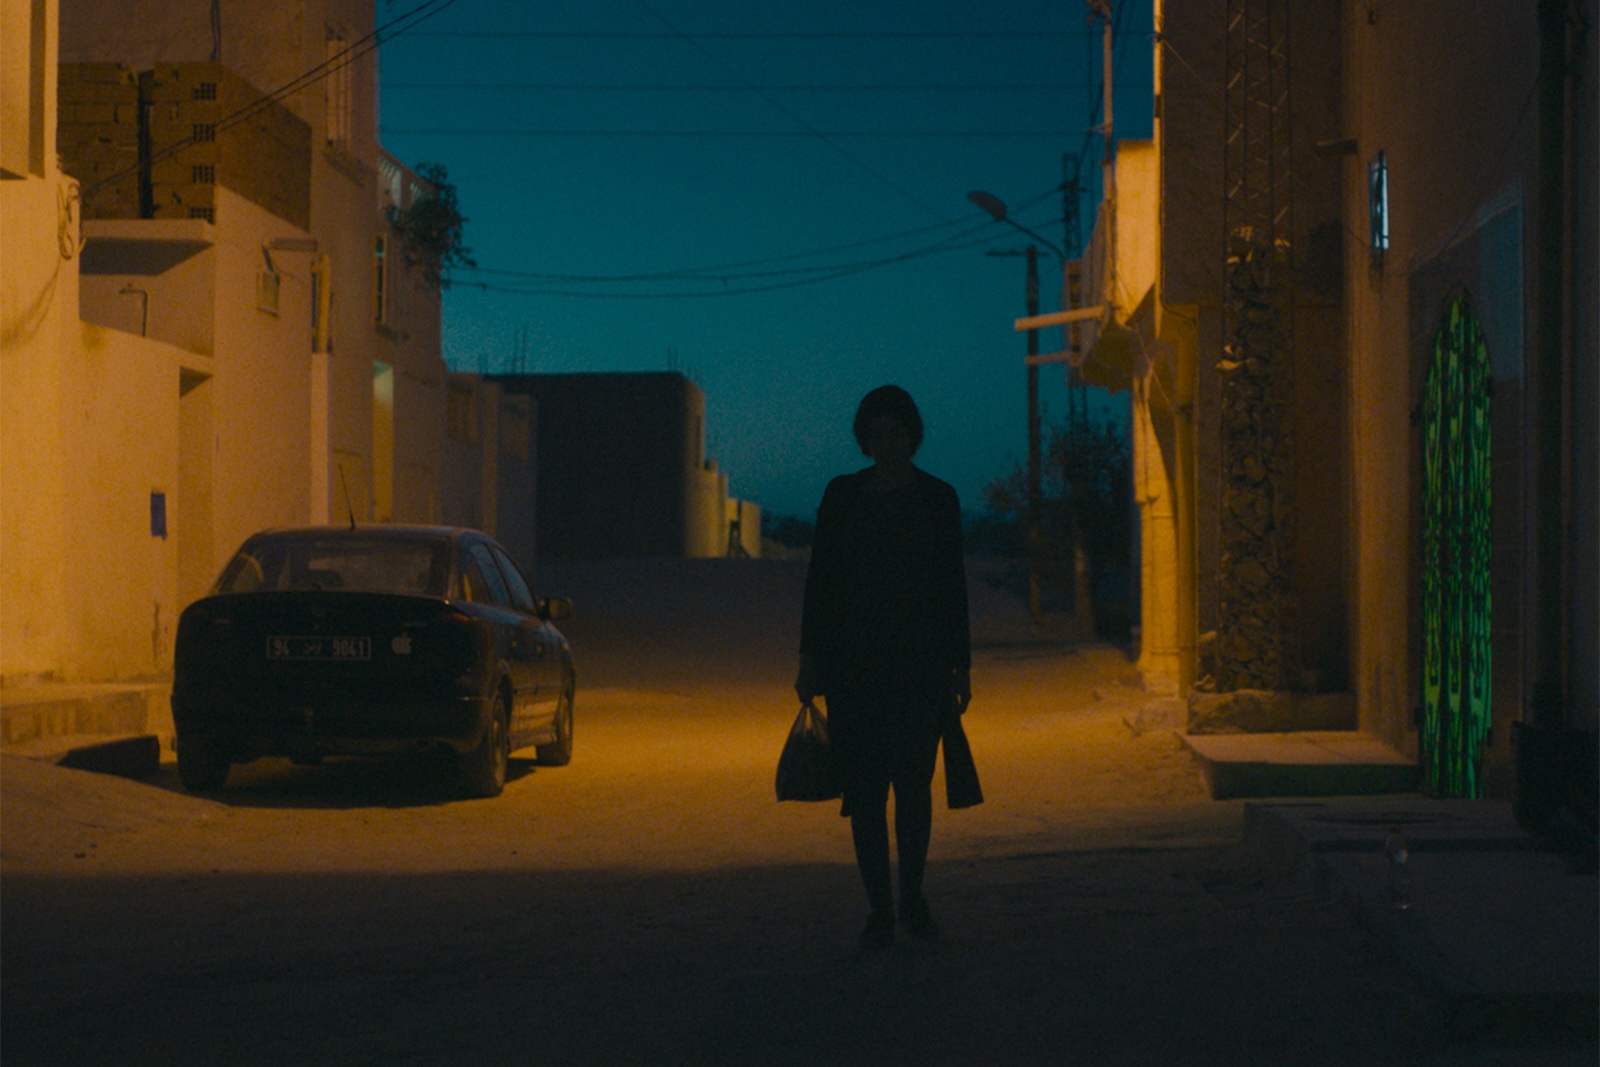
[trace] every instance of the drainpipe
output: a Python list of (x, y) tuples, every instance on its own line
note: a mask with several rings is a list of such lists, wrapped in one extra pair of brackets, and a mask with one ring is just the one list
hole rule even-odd
[(1539, 50), (1535, 241), (1531, 428), (1533, 512), (1530, 636), (1531, 704), (1527, 721), (1515, 724), (1516, 818), (1524, 827), (1535, 830), (1548, 826), (1571, 796), (1575, 768), (1566, 753), (1575, 745), (1566, 728), (1570, 658), (1567, 527), (1570, 510), (1570, 335), (1568, 310), (1571, 296), (1570, 196), (1571, 40), (1568, 0), (1538, 0)]
[(1540, 60), (1538, 79), (1537, 204), (1534, 327), (1534, 498), (1535, 502), (1533, 639), (1533, 717), (1535, 725), (1562, 726), (1566, 701), (1567, 655), (1566, 598), (1567, 446), (1569, 439), (1568, 295), (1570, 287), (1568, 110), (1568, 65), (1567, 0), (1539, 0)]

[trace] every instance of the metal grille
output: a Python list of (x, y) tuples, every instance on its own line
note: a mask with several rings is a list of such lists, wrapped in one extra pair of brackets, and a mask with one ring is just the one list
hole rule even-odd
[(1223, 297), (1224, 359), (1219, 363), (1221, 415), (1221, 508), (1218, 634), (1208, 653), (1208, 670), (1216, 689), (1300, 689), (1293, 566), (1295, 531), (1292, 395), (1292, 219), (1289, 1), (1285, 0), (1229, 0), (1227, 14), (1224, 173), (1225, 276)]

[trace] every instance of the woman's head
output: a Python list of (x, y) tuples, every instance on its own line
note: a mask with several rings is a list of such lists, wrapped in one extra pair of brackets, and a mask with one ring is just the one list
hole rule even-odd
[(920, 414), (911, 396), (903, 388), (893, 385), (883, 385), (869, 392), (859, 404), (853, 424), (854, 434), (864, 454), (874, 455), (870, 443), (874, 426), (880, 419), (893, 419), (904, 429), (912, 455), (918, 450), (923, 440), (924, 429)]

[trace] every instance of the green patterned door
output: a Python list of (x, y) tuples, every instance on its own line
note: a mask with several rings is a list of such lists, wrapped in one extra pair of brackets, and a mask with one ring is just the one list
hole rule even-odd
[(1424, 782), (1435, 795), (1474, 798), (1482, 796), (1483, 749), (1491, 722), (1490, 453), (1490, 365), (1478, 323), (1465, 296), (1450, 300), (1433, 340), (1423, 400), (1424, 466), (1422, 539), (1423, 711), (1420, 744)]

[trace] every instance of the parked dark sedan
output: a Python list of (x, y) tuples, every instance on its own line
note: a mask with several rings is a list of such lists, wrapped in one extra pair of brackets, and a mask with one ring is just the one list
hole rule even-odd
[(314, 762), (325, 756), (386, 756), (426, 748), (453, 752), (465, 793), (495, 797), (503, 790), (510, 751), (536, 745), (539, 763), (564, 766), (571, 758), (575, 683), (570, 645), (552, 622), (571, 614), (566, 598), (537, 598), (505, 550), (486, 534), (466, 529), (421, 525), (278, 529), (250, 537), (224, 569), (212, 594), (184, 610), (177, 636), (172, 704), (180, 779), (190, 792), (221, 789), (233, 764), (273, 755)]

